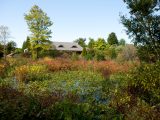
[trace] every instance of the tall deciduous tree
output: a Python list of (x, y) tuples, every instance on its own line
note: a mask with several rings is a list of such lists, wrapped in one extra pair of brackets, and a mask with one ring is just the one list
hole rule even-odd
[(51, 37), (51, 33), (52, 33), (50, 29), (48, 28), (53, 24), (50, 19), (45, 12), (41, 11), (43, 10), (41, 9), (36, 5), (34, 5), (31, 9), (28, 14), (25, 14), (25, 19), (28, 25), (30, 32), (32, 33), (30, 37), (31, 44), (32, 58), (35, 59), (38, 57), (38, 52), (42, 50), (48, 50), (51, 46), (51, 41), (49, 40)]
[(118, 44), (118, 40), (116, 35), (113, 31), (110, 35), (109, 33), (109, 36), (107, 40), (108, 44), (112, 45), (117, 44)]
[(132, 38), (132, 39), (134, 43), (137, 47), (139, 52), (138, 53), (140, 58), (142, 58), (142, 60), (149, 61), (155, 61), (160, 60), (160, 16), (158, 13), (160, 10), (160, 5), (159, 0), (124, 0), (125, 4), (126, 3), (128, 10), (129, 8), (130, 17), (122, 16), (121, 17), (122, 24), (126, 27), (126, 31), (130, 38)]
[(6, 58), (6, 47), (8, 40), (8, 39), (10, 36), (9, 30), (7, 26), (5, 26), (1, 25), (0, 28), (0, 41), (3, 46), (3, 52), (5, 60)]

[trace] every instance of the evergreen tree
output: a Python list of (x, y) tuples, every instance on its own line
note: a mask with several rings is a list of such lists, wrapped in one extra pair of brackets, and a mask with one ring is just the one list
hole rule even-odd
[(28, 35), (26, 41), (24, 41), (22, 46), (22, 50), (27, 49), (28, 49), (29, 52), (31, 49), (31, 45), (29, 36)]
[(116, 35), (113, 31), (110, 35), (109, 33), (109, 36), (107, 40), (108, 44), (113, 45), (115, 44), (118, 45), (118, 40)]

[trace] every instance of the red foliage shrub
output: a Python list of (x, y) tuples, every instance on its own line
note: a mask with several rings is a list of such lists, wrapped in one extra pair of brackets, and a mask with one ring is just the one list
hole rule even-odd
[(110, 74), (113, 74), (119, 72), (125, 72), (125, 73), (129, 71), (129, 69), (130, 69), (136, 65), (138, 64), (138, 62), (134, 64), (129, 62), (121, 63), (119, 63), (115, 61), (110, 60), (106, 61), (91, 61), (81, 60), (73, 61), (69, 59), (54, 59), (47, 58), (43, 59), (38, 62), (39, 64), (43, 64), (47, 65), (48, 69), (53, 72), (55, 71), (68, 70), (86, 70), (97, 71), (102, 73), (104, 77), (109, 77)]
[(55, 72), (53, 71), (67, 70), (71, 70), (72, 66), (71, 62), (69, 60), (61, 59), (52, 59), (46, 58), (44, 59), (39, 61), (38, 63), (43, 64), (45, 64), (48, 68), (50, 71)]

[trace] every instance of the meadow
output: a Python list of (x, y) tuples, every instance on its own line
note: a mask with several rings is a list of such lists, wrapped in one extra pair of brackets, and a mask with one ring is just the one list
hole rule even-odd
[[(103, 61), (89, 60), (91, 61), (51, 58), (47, 57), (36, 60), (21, 57), (17, 58), (9, 58), (5, 61), (1, 60), (0, 69), (0, 107), (0, 119), (3, 120), (14, 119), (12, 120), (29, 119), (33, 120), (37, 119), (48, 120), (56, 120), (54, 119), (63, 120), (109, 120), (113, 119), (118, 120), (128, 119), (126, 120), (145, 119), (155, 119), (159, 118), (160, 114), (159, 102), (160, 98), (159, 93), (159, 80), (160, 76), (158, 72), (160, 72), (160, 65), (159, 63), (152, 65), (148, 64), (144, 64), (144, 66), (137, 61), (126, 61), (122, 63), (114, 60), (107, 60)], [(152, 85), (147, 83), (152, 79)]]

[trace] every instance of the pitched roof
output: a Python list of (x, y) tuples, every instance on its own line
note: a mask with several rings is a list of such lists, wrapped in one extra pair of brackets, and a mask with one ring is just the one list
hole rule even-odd
[(67, 51), (81, 51), (84, 49), (79, 45), (77, 44), (79, 43), (71, 42), (53, 42), (54, 49), (58, 50)]

